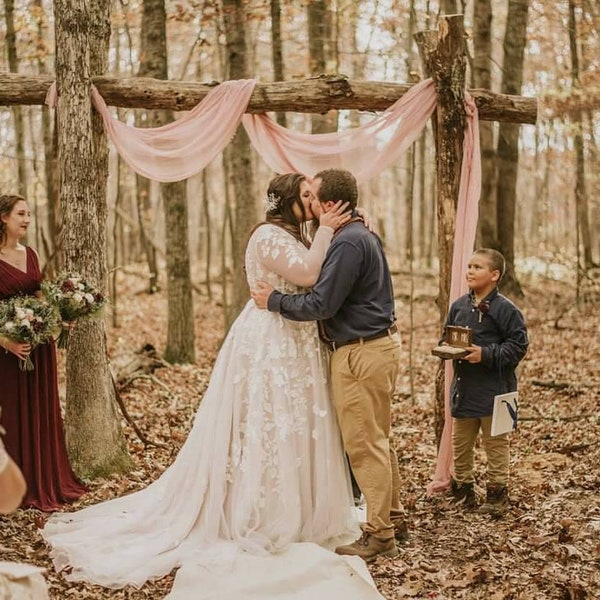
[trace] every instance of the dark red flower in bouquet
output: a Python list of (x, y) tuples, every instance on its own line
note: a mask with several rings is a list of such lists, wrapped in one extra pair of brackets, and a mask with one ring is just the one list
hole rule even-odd
[(66, 292), (71, 292), (75, 291), (75, 284), (70, 279), (66, 279), (62, 282), (61, 287), (61, 291)]
[(44, 322), (40, 320), (36, 320), (38, 321), (33, 321), (31, 324), (32, 330), (37, 334), (38, 334), (44, 331), (46, 326)]

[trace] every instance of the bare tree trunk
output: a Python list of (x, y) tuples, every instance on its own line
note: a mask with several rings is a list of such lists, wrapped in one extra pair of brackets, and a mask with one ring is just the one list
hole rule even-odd
[(204, 239), (205, 249), (205, 272), (207, 296), (211, 301), (213, 298), (212, 286), (211, 279), (212, 255), (212, 248), (211, 221), (209, 197), (208, 174), (205, 168), (201, 175), (202, 203), (202, 213), (204, 224), (205, 235)]
[[(281, 31), (281, 4), (279, 0), (271, 0), (271, 20), (272, 42), (272, 57), (274, 77), (274, 81), (284, 81), (284, 68), (283, 53)], [(277, 112), (276, 115), (277, 122), (284, 127), (288, 126), (285, 112)]]
[[(235, 201), (233, 248), (233, 294), (231, 307), (227, 311), (227, 324), (230, 325), (248, 300), (249, 295), (244, 272), (244, 264), (245, 250), (250, 232), (257, 219), (257, 212), (254, 174), (252, 166), (252, 153), (249, 139), (244, 129), (239, 127), (231, 145), (231, 162), (229, 168), (232, 187), (234, 191)], [(247, 31), (244, 0), (223, 0), (229, 72), (229, 79), (242, 79), (247, 77), (249, 69), (246, 63)]]
[[(506, 261), (506, 272), (503, 279), (502, 288), (506, 293), (520, 297), (524, 296), (514, 268), (514, 244), (516, 196), (519, 151), (518, 146), (519, 124), (500, 123), (497, 153), (498, 170), (497, 189), (497, 218), (499, 249), (503, 254)], [(521, 91), (523, 75), (523, 65), (529, 4), (531, 0), (509, 0), (508, 14), (504, 42), (504, 53), (502, 87), (504, 93), (518, 95)]]
[[(479, 208), (478, 230), (479, 246), (496, 248), (498, 244), (497, 239), (497, 215), (495, 195), (495, 157), (493, 123), (486, 121), (480, 121), (481, 162), (482, 168), (482, 184)], [(491, 0), (478, 0), (474, 5), (474, 32), (473, 36), (474, 46), (473, 71), (473, 86), (487, 89), (491, 89), (492, 20), (492, 13)]]
[[(331, 31), (331, 12), (329, 8), (329, 0), (313, 0), (307, 4), (308, 35), (309, 41), (309, 70), (311, 75), (318, 76), (327, 74), (327, 63), (333, 54), (330, 48), (331, 43), (333, 43)], [(326, 113), (312, 116), (312, 133), (322, 133), (337, 131), (337, 111), (327, 111)]]
[[(351, 66), (353, 79), (363, 79), (365, 71), (365, 62), (367, 51), (364, 54), (359, 51), (359, 36), (358, 25), (360, 4), (356, 3), (350, 3), (347, 10), (348, 18), (346, 22), (346, 31), (342, 33), (342, 37), (346, 37), (351, 40), (350, 49), (352, 60)], [(360, 125), (360, 114), (356, 111), (350, 112), (350, 122), (352, 127), (356, 127)], [(369, 41), (366, 47), (369, 48)]]
[(458, 4), (457, 0), (443, 0), (442, 5), (444, 13), (444, 14), (449, 15), (453, 15), (458, 13), (459, 12), (458, 8)]
[(118, 267), (120, 258), (119, 251), (119, 226), (122, 220), (121, 216), (122, 194), (122, 184), (121, 180), (122, 166), (120, 155), (117, 159), (117, 169), (116, 173), (117, 189), (114, 205), (114, 218), (112, 236), (113, 253), (112, 268), (112, 275), (110, 279), (111, 302), (112, 314), (112, 326), (116, 328), (119, 324), (118, 286), (117, 285)]
[[(406, 221), (405, 226), (407, 232), (405, 248), (405, 255), (409, 259), (411, 268), (412, 269), (415, 257), (414, 214), (414, 188), (416, 163), (415, 156), (416, 149), (414, 144), (408, 153), (406, 153), (405, 162), (408, 183), (405, 187)], [(406, 40), (406, 70), (408, 78), (412, 78), (412, 74), (415, 73), (415, 58), (413, 50), (414, 36), (416, 29), (416, 16), (414, 0), (411, 0), (409, 8), (409, 22)], [(412, 310), (412, 297), (411, 299), (411, 312)]]
[(431, 200), (426, 188), (427, 176), (426, 164), (427, 148), (427, 129), (425, 128), (416, 143), (416, 149), (418, 158), (416, 161), (418, 188), (419, 234), (419, 258), (424, 261), (429, 266), (431, 263), (431, 238), (433, 235), (433, 228), (432, 224), (435, 219), (435, 210), (431, 206)]
[[(589, 138), (588, 150), (589, 156), (589, 164), (594, 165), (600, 165), (598, 148), (598, 144), (595, 132), (595, 123), (593, 111), (587, 111), (587, 130)], [(596, 173), (591, 182), (591, 189), (589, 193), (590, 197), (598, 199), (600, 196), (600, 174)], [(600, 233), (596, 229), (592, 229), (592, 251), (598, 259), (600, 256)], [(591, 223), (600, 223), (600, 202), (597, 201), (590, 206), (590, 219)]]
[[(204, 265), (207, 295), (209, 300), (213, 300), (212, 275), (213, 249), (211, 216), (210, 195), (210, 181), (211, 177), (209, 168), (205, 168), (200, 175), (201, 181), (202, 201), (200, 221), (201, 225), (200, 229), (199, 250), (198, 255), (200, 260), (204, 259)], [(200, 54), (196, 66), (196, 78), (201, 81), (203, 71), (202, 68), (203, 64), (202, 55)], [(221, 70), (223, 70), (222, 64), (224, 61), (220, 60)]]
[[(47, 202), (47, 219), (46, 223), (49, 243), (49, 250), (53, 266), (58, 269), (60, 265), (60, 257), (56, 254), (58, 243), (58, 236), (60, 229), (60, 216), (58, 190), (59, 185), (55, 151), (57, 141), (55, 133), (55, 119), (49, 108), (43, 104), (41, 113), (44, 151), (44, 174)], [(37, 23), (38, 44), (44, 46), (44, 51), (40, 52), (37, 59), (38, 73), (43, 76), (48, 72), (46, 64), (45, 51), (45, 42), (48, 36), (47, 18), (42, 0), (33, 0), (33, 6), (35, 10), (30, 13)]]
[(167, 344), (164, 355), (165, 359), (172, 363), (193, 363), (195, 359), (195, 335), (188, 234), (188, 219), (186, 187), (186, 181), (165, 184), (161, 185), (165, 213), (168, 289), (168, 331)]
[[(87, 279), (104, 289), (106, 281), (106, 184), (108, 172), (107, 145), (101, 118), (92, 108), (90, 94), (92, 75), (106, 72), (110, 31), (110, 0), (54, 0), (54, 9), (56, 32), (56, 67), (58, 99), (57, 112), (61, 177), (61, 197), (64, 208), (64, 251), (66, 269), (79, 271)], [(79, 475), (96, 476), (125, 470), (130, 464), (116, 406), (113, 384), (108, 365), (104, 319), (93, 319), (80, 322), (71, 336), (67, 357), (67, 403), (65, 424), (68, 449), (75, 469)]]
[[(422, 32), (415, 35), (427, 75), (435, 80), (438, 101), (433, 120), (434, 135), (436, 146), (438, 237), (438, 250), (440, 262), (439, 291), (437, 302), (440, 313), (440, 325), (444, 322), (449, 306), (449, 299), (457, 202), (463, 153), (463, 145), (465, 122), (464, 96), (466, 63), (463, 20), (462, 14), (440, 19), (439, 33), (434, 31)], [(435, 424), (436, 438), (439, 444), (444, 424), (444, 399), (443, 386), (436, 384)]]
[[(187, 198), (185, 181), (160, 184), (165, 216), (168, 310), (168, 330), (164, 359), (172, 363), (191, 363), (195, 361), (195, 334), (189, 248)], [(165, 81), (168, 78), (165, 0), (144, 0), (142, 51), (145, 72)], [(156, 115), (157, 125), (164, 125), (173, 121), (174, 117), (171, 111), (161, 111)], [(142, 220), (145, 224), (147, 237), (148, 220), (145, 216)]]
[[(592, 247), (588, 211), (588, 202), (585, 177), (585, 156), (582, 111), (576, 110), (573, 115), (575, 133), (573, 139), (576, 159), (575, 192), (577, 223), (583, 254), (583, 267), (586, 271), (594, 266), (592, 255)], [(577, 45), (577, 23), (575, 13), (575, 5), (573, 0), (569, 0), (569, 36), (571, 56), (571, 69), (572, 85), (575, 90), (581, 90), (581, 85), (579, 75), (579, 53)]]
[[(162, 51), (166, 52), (166, 39), (165, 25), (160, 23), (165, 20), (163, 2), (158, 2), (152, 0), (143, 2), (142, 20), (140, 38), (140, 57), (137, 77), (154, 77), (158, 79), (166, 79), (165, 66), (166, 57), (160, 55)], [(140, 237), (148, 267), (148, 291), (151, 295), (159, 289), (157, 256), (156, 251), (151, 242), (154, 218), (152, 208), (150, 180), (136, 173), (136, 200)], [(136, 115), (135, 123), (136, 127), (158, 127), (164, 121), (156, 111), (150, 111)]]
[[(15, 141), (15, 152), (17, 161), (18, 183), (17, 187), (18, 193), (27, 198), (27, 176), (25, 160), (24, 143), (24, 127), (23, 110), (21, 106), (13, 106), (12, 109), (14, 121)], [(6, 34), (6, 40), (9, 68), (10, 73), (18, 73), (19, 63), (16, 48), (16, 35), (14, 21), (14, 0), (4, 0), (5, 8)]]

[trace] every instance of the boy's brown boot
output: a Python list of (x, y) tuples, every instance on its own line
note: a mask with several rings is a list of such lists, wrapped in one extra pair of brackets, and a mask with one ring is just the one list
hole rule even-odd
[(494, 516), (502, 516), (507, 511), (509, 502), (507, 487), (499, 484), (489, 484), (487, 487), (487, 494), (485, 503), (480, 507), (479, 512), (483, 514), (488, 514)]
[(394, 527), (394, 534), (396, 541), (400, 543), (407, 542), (409, 539), (409, 534), (407, 522), (404, 518), (401, 517), (396, 519), (392, 519), (392, 523)]
[(376, 537), (367, 532), (363, 532), (362, 536), (353, 543), (335, 548), (335, 554), (344, 555), (358, 556), (367, 562), (370, 562), (381, 556), (392, 558), (396, 558), (399, 554), (394, 538), (384, 539)]
[(474, 482), (458, 482), (452, 478), (451, 483), (451, 493), (453, 498), (453, 502), (458, 504), (461, 503), (466, 509), (473, 509), (477, 507), (477, 500), (474, 488)]

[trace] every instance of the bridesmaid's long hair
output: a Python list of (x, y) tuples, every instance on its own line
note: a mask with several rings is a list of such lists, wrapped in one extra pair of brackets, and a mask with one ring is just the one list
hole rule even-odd
[(3, 247), (7, 241), (7, 235), (6, 226), (2, 218), (2, 217), (10, 215), (18, 201), (25, 201), (25, 198), (19, 195), (8, 195), (0, 194), (0, 247)]
[[(274, 224), (284, 229), (306, 246), (309, 247), (310, 243), (307, 237), (305, 224), (306, 214), (300, 195), (300, 185), (307, 178), (303, 175), (298, 173), (289, 173), (275, 176), (270, 182), (267, 191), (265, 221), (256, 226), (253, 231), (264, 222)], [(295, 205), (299, 207), (302, 217), (300, 222), (293, 211)]]

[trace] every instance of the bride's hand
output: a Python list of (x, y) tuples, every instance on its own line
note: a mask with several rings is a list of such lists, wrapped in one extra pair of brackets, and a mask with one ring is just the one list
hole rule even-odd
[(251, 296), (255, 303), (258, 309), (268, 309), (268, 300), (271, 294), (275, 290), (272, 286), (262, 281), (257, 281), (254, 286), (251, 290)]
[(329, 211), (320, 213), (319, 222), (321, 226), (326, 226), (331, 227), (334, 231), (349, 221), (352, 217), (351, 211), (346, 211), (349, 203), (347, 202), (338, 201)]
[(356, 213), (360, 216), (364, 223), (365, 227), (367, 227), (372, 234), (374, 232), (374, 228), (369, 217), (369, 215), (367, 211), (364, 207), (357, 207), (356, 209)]

